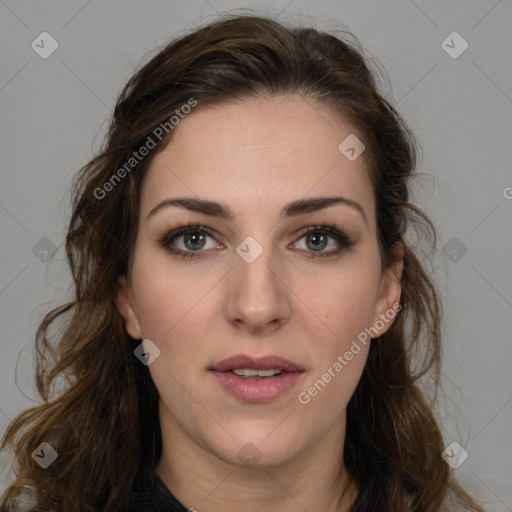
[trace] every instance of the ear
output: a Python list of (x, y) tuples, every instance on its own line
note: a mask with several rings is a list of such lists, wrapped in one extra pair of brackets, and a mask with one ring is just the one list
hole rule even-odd
[(385, 333), (391, 326), (401, 307), (399, 303), (401, 294), (401, 277), (403, 272), (404, 258), (404, 245), (398, 241), (393, 250), (394, 261), (392, 265), (382, 273), (378, 296), (376, 301), (375, 312), (372, 325), (372, 332), (379, 333), (371, 337), (373, 338), (378, 337)]
[(116, 298), (116, 306), (122, 317), (124, 318), (126, 330), (131, 337), (135, 339), (142, 339), (141, 331), (134, 306), (132, 292), (126, 276), (122, 276), (118, 279)]

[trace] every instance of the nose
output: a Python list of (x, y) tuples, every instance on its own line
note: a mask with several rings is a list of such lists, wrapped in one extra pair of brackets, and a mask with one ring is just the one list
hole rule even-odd
[(267, 334), (281, 327), (288, 322), (290, 314), (290, 291), (286, 284), (286, 280), (282, 266), (279, 266), (270, 249), (265, 249), (253, 260), (244, 258), (237, 253), (233, 255), (234, 262), (232, 271), (228, 275), (227, 312), (228, 320), (237, 328), (253, 334)]

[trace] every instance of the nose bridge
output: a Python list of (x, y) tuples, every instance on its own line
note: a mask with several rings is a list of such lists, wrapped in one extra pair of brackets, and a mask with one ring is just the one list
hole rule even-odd
[(229, 316), (232, 321), (242, 322), (250, 329), (263, 329), (270, 324), (275, 324), (277, 320), (282, 320), (288, 315), (289, 307), (284, 286), (279, 275), (281, 266), (275, 257), (270, 236), (258, 235), (259, 240), (252, 236), (246, 237), (236, 248), (233, 272), (230, 272), (231, 288), (229, 295)]

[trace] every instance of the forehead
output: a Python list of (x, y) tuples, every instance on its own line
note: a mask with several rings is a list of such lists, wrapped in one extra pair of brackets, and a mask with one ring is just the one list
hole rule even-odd
[(369, 218), (374, 217), (373, 192), (366, 168), (365, 154), (350, 162), (338, 148), (342, 141), (355, 132), (353, 128), (313, 101), (296, 96), (283, 97), (258, 97), (206, 107), (198, 107), (175, 126), (172, 140), (152, 161), (142, 189), (141, 214), (147, 213), (155, 204), (170, 197), (179, 195), (196, 196), (229, 203), (235, 212), (251, 214), (278, 211), (283, 204), (303, 197), (340, 194), (362, 204)]

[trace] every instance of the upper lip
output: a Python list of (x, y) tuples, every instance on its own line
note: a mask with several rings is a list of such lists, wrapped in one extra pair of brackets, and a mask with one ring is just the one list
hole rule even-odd
[(295, 372), (304, 371), (303, 367), (280, 356), (275, 355), (271, 355), (255, 358), (249, 356), (244, 354), (239, 354), (223, 360), (213, 365), (210, 370), (221, 372), (228, 371), (234, 369), (254, 369), (258, 370), (269, 369), (275, 369), (290, 372)]

